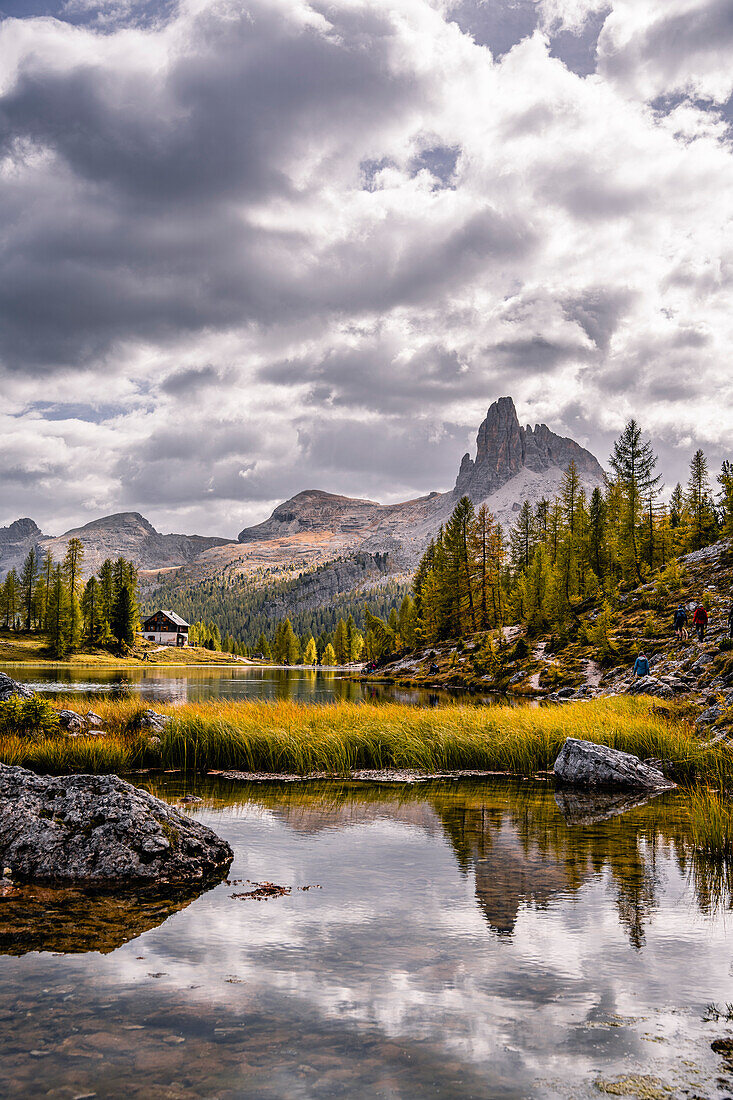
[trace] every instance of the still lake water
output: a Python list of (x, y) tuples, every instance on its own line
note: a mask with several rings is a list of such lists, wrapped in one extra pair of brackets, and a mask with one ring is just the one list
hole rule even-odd
[(105, 669), (46, 665), (42, 666), (17, 666), (0, 664), (0, 670), (37, 691), (50, 696), (73, 693), (80, 693), (104, 696), (129, 691), (152, 703), (171, 702), (181, 703), (213, 699), (286, 699), (306, 703), (319, 703), (346, 700), (357, 702), (391, 701), (420, 706), (434, 706), (460, 697), (469, 698), (475, 702), (488, 701), (493, 697), (466, 693), (404, 688), (392, 685), (364, 684), (351, 681), (338, 672), (261, 666), (180, 668), (164, 667)]
[(730, 900), (717, 870), (692, 859), (682, 797), (673, 793), (608, 820), (591, 822), (605, 808), (557, 795), (549, 783), (500, 780), (437, 782), (409, 786), (344, 783), (258, 784), (168, 776), (136, 778), (174, 804), (187, 790), (205, 799), (188, 811), (229, 840), (236, 854), (229, 878), (292, 886), (292, 894), (260, 902), (232, 897), (250, 886), (222, 883), (191, 902), (158, 907), (133, 899), (83, 902), (36, 889), (42, 920), (32, 924), (33, 901), (0, 900), (3, 927), (26, 925), (26, 934), (2, 938), (0, 961), (0, 1059), (3, 1097), (132, 1097), (150, 1100), (383, 1097), (387, 1100), (569, 1098), (633, 1095), (648, 1097), (733, 1097), (733, 1076), (709, 1043), (733, 1032), (733, 1024), (705, 1018), (708, 1004), (732, 1001)]

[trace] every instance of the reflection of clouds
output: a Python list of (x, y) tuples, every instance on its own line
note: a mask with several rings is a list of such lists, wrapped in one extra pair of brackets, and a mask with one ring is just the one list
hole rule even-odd
[[(728, 978), (719, 965), (726, 948), (726, 923), (697, 915), (683, 875), (671, 859), (657, 857), (658, 889), (643, 951), (633, 950), (616, 908), (616, 884), (608, 870), (597, 871), (575, 891), (563, 890), (544, 900), (542, 907), (520, 903), (511, 940), (491, 935), (475, 895), (475, 874), (462, 875), (446, 838), (410, 822), (373, 817), (368, 823), (295, 831), (277, 811), (246, 805), (200, 815), (231, 842), (237, 855), (230, 876), (298, 885), (320, 883), (323, 889), (263, 903), (230, 901), (234, 887), (222, 886), (112, 958), (105, 978), (114, 984), (138, 983), (141, 970), (166, 972), (160, 983), (206, 1005), (237, 1011), (267, 1006), (303, 1027), (346, 1026), (397, 1041), (422, 1040), (439, 1058), (441, 1050), (488, 1074), (517, 1081), (557, 1078), (565, 1082), (587, 1079), (613, 1058), (666, 1067), (672, 1048), (641, 1039), (650, 1030), (674, 1040), (675, 1059), (692, 1055), (699, 1062), (700, 1024), (685, 1009), (729, 997)], [(625, 1028), (586, 1027), (603, 1023), (611, 1015), (647, 1019)], [(227, 985), (228, 975), (237, 975), (243, 985)], [(694, 953), (695, 968), (680, 965)]]

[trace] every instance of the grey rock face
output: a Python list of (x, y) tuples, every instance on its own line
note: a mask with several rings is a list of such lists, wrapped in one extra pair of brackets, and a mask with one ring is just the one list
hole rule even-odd
[(0, 672), (0, 702), (5, 702), (14, 697), (25, 699), (29, 699), (33, 697), (33, 692), (24, 685), (20, 684), (4, 673)]
[(573, 440), (556, 435), (544, 424), (520, 427), (512, 398), (504, 397), (493, 403), (479, 429), (476, 442), (476, 458), (472, 460), (469, 454), (463, 456), (455, 488), (456, 496), (467, 494), (475, 500), (484, 498), (502, 486), (523, 467), (539, 473), (554, 467), (565, 469), (573, 460), (579, 472), (601, 483), (603, 475), (600, 465), (592, 454)]
[(554, 774), (561, 783), (587, 788), (616, 788), (634, 790), (658, 790), (675, 788), (675, 784), (666, 778), (661, 771), (644, 763), (636, 756), (590, 742), (569, 737), (563, 745), (553, 767)]
[(155, 883), (180, 884), (203, 881), (227, 870), (233, 856), (230, 846), (207, 827), (183, 815), (145, 791), (135, 787), (116, 776), (81, 775), (57, 777), (39, 776), (23, 768), (0, 765), (0, 859), (16, 879), (68, 883)]

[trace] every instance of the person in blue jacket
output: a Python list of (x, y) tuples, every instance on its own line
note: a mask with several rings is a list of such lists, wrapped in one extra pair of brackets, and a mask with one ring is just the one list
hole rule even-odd
[(634, 675), (641, 677), (648, 676), (650, 672), (650, 666), (647, 657), (642, 653), (640, 653), (636, 660), (633, 671)]
[(687, 632), (686, 625), (688, 621), (687, 613), (682, 605), (680, 605), (675, 612), (674, 615), (673, 625), (676, 636), (680, 638), (687, 638)]

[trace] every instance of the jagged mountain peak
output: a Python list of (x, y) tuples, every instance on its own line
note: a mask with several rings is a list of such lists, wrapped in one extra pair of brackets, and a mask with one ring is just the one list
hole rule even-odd
[(493, 494), (524, 468), (539, 474), (554, 468), (565, 469), (573, 460), (580, 473), (599, 481), (604, 477), (601, 466), (592, 454), (573, 440), (556, 434), (543, 423), (524, 427), (520, 426), (512, 397), (503, 397), (492, 403), (477, 433), (475, 460), (468, 453), (463, 457), (454, 489), (456, 495), (469, 495), (476, 503)]

